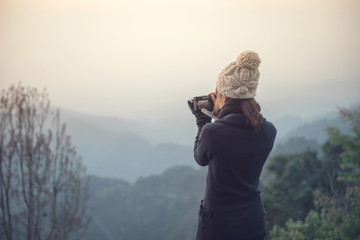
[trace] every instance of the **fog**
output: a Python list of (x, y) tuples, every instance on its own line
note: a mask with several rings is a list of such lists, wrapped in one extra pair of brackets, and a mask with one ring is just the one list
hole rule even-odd
[(287, 115), (297, 115), (310, 118), (332, 110), (337, 106), (348, 106), (359, 101), (360, 77), (360, 2), (356, 0), (287, 1), (283, 0), (237, 0), (186, 0), (182, 1), (166, 0), (104, 0), (100, 1), (70, 0), (57, 1), (33, 0), (0, 0), (0, 88), (4, 89), (21, 81), (25, 85), (47, 88), (53, 105), (79, 112), (133, 119), (182, 119), (191, 117), (185, 101), (192, 96), (206, 94), (214, 90), (216, 78), (223, 67), (235, 59), (240, 52), (249, 49), (258, 52), (262, 60), (257, 99), (262, 106), (264, 114), (272, 119)]
[[(1, 181), (0, 214), (6, 213), (0, 225), (0, 236), (9, 225), (8, 234), (30, 236), (32, 231), (38, 239), (49, 228), (62, 236), (67, 236), (68, 232), (61, 233), (62, 227), (75, 230), (85, 216), (77, 204), (88, 197), (72, 197), (81, 193), (89, 196), (92, 220), (85, 233), (79, 232), (86, 240), (109, 239), (186, 240), (195, 239), (200, 200), (204, 197), (207, 169), (199, 167), (194, 160), (193, 146), (196, 130), (195, 120), (187, 106), (187, 99), (214, 91), (216, 78), (221, 70), (244, 50), (255, 50), (262, 59), (257, 99), (266, 118), (274, 123), (277, 129), (276, 141), (261, 174), (261, 194), (266, 210), (266, 221), (269, 238), (273, 230), (285, 235), (284, 222), (289, 229), (289, 234), (312, 239), (328, 239), (331, 235), (344, 239), (356, 239), (341, 234), (359, 234), (359, 229), (355, 223), (359, 221), (358, 182), (354, 181), (359, 165), (351, 160), (358, 159), (358, 135), (337, 116), (336, 107), (360, 106), (360, 0), (91, 0), (0, 0), (0, 90), (7, 89), (13, 84), (47, 89), (52, 106), (61, 108), (61, 117), (74, 148), (66, 143), (66, 149), (54, 142), (48, 146), (49, 139), (59, 140), (56, 129), (52, 138), (39, 134), (12, 130), (13, 125), (31, 129), (33, 118), (14, 118), (10, 115), (3, 119), (26, 120), (25, 124), (2, 124), (0, 151), (0, 176), (6, 176), (6, 181)], [(63, 162), (67, 165), (84, 168), (91, 180), (85, 191), (73, 188), (83, 176), (68, 170), (61, 165), (60, 170), (51, 165)], [(336, 137), (336, 145), (328, 144), (329, 137), (324, 130), (326, 126), (334, 126), (348, 137)], [(225, 185), (223, 193), (230, 189), (236, 195), (228, 194), (227, 199), (245, 198), (251, 200), (251, 194)], [(84, 166), (73, 160), (75, 149)], [(75, 207), (83, 214), (71, 219)], [(351, 178), (353, 182), (336, 183), (338, 179), (346, 180)], [(65, 198), (65, 204), (55, 197)], [(246, 150), (244, 157), (253, 155)], [(347, 149), (344, 155), (340, 148)], [(260, 158), (255, 163), (259, 168)], [(261, 146), (260, 155), (265, 152)]]

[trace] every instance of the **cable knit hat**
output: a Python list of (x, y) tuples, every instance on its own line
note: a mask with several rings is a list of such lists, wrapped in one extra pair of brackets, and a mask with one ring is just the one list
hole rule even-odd
[(229, 98), (240, 99), (246, 99), (253, 98), (256, 94), (256, 90), (258, 85), (258, 81), (260, 74), (258, 70), (261, 61), (257, 53), (253, 51), (244, 51), (238, 56), (236, 61), (231, 63), (224, 68), (220, 73), (216, 82), (216, 86), (219, 93)]

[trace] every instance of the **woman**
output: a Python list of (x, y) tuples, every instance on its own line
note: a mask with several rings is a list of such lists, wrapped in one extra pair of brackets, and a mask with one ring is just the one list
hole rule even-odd
[(258, 54), (252, 51), (245, 51), (240, 54), (236, 61), (229, 64), (222, 70), (216, 82), (216, 101), (213, 92), (211, 95), (215, 105), (213, 110), (219, 119), (211, 123), (211, 119), (200, 111), (194, 111), (193, 106), (189, 105), (196, 118), (198, 132), (195, 139), (194, 156), (197, 163), (202, 166), (208, 166), (208, 170), (205, 195), (200, 207), (197, 235), (197, 240), (213, 240), (264, 239), (266, 233), (265, 220), (265, 213), (259, 191), (259, 180), (263, 166), (272, 148), (276, 134), (276, 130), (272, 123), (268, 122), (260, 113), (260, 107), (255, 100), (256, 90), (258, 84), (259, 74), (258, 68), (261, 62)]

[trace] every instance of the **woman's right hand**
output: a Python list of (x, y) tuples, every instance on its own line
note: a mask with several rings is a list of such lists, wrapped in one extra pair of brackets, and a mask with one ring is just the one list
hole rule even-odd
[(211, 92), (211, 93), (208, 94), (210, 95), (212, 100), (215, 106), (216, 98), (217, 97), (215, 92)]

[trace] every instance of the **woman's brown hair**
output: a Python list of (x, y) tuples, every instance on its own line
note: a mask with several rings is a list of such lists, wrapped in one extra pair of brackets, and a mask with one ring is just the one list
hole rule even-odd
[(252, 99), (242, 99), (241, 102), (241, 107), (246, 120), (246, 124), (249, 125), (256, 131), (258, 130), (260, 126), (263, 122), (263, 117), (261, 113), (260, 112), (261, 110), (259, 105), (254, 98), (250, 98)]
[(248, 99), (234, 99), (226, 98), (224, 107), (218, 113), (220, 117), (232, 112), (239, 112), (243, 113), (245, 118), (246, 124), (247, 126), (251, 126), (254, 130), (256, 132), (259, 128), (262, 123), (263, 125), (263, 117), (261, 113), (260, 114), (261, 109), (259, 105), (254, 98)]

